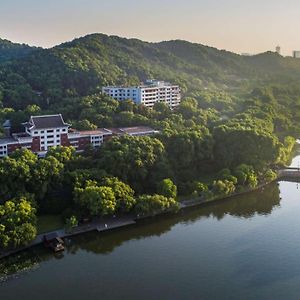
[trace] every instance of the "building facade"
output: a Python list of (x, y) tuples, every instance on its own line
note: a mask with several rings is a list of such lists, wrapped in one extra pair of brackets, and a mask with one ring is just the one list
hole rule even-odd
[(294, 52), (293, 50), (293, 57), (296, 58), (300, 58), (300, 51), (295, 50)]
[(146, 83), (139, 86), (133, 87), (124, 87), (110, 86), (102, 88), (102, 93), (106, 94), (119, 101), (122, 101), (130, 99), (137, 104), (142, 104), (147, 107), (152, 108), (156, 102), (161, 102), (166, 104), (172, 109), (176, 108), (180, 104), (181, 98), (181, 91), (179, 85), (173, 85), (164, 81), (148, 80)]
[(32, 116), (28, 122), (24, 123), (25, 131), (21, 133), (16, 133), (10, 134), (7, 121), (3, 124), (7, 137), (0, 140), (0, 157), (5, 157), (12, 153), (16, 150), (22, 148), (28, 149), (42, 157), (46, 155), (47, 151), (52, 147), (61, 146), (73, 146), (76, 150), (78, 152), (84, 151), (87, 147), (98, 148), (107, 140), (114, 136), (126, 135), (135, 136), (148, 136), (159, 132), (149, 127), (142, 126), (123, 128), (113, 128), (111, 129), (101, 128), (93, 130), (79, 131), (70, 127), (70, 124), (65, 123), (61, 114), (56, 115)]
[(278, 46), (276, 46), (276, 53), (280, 55), (281, 55), (281, 48), (278, 44)]

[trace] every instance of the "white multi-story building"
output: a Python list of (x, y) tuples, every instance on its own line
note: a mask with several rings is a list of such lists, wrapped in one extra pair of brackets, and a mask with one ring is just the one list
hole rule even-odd
[(300, 58), (300, 51), (296, 50), (294, 51), (293, 52), (293, 57), (296, 58)]
[(82, 131), (70, 128), (70, 124), (65, 123), (61, 114), (54, 115), (32, 116), (29, 121), (23, 124), (25, 127), (25, 131), (20, 133), (11, 133), (10, 130), (11, 126), (8, 120), (2, 125), (6, 136), (5, 138), (0, 138), (0, 158), (4, 157), (9, 155), (18, 149), (23, 148), (29, 149), (40, 157), (44, 157), (49, 149), (52, 147), (61, 146), (73, 146), (77, 152), (82, 152), (89, 146), (95, 149), (100, 147), (105, 142), (114, 136), (121, 136), (125, 135), (136, 136), (150, 136), (158, 133), (158, 131), (146, 126), (141, 126), (121, 128), (109, 128), (111, 129), (101, 128)]
[[(46, 151), (51, 147), (60, 146), (64, 144), (64, 140), (67, 140), (68, 129), (70, 125), (64, 122), (63, 117), (62, 119), (61, 113), (57, 115), (33, 116), (30, 119), (28, 123), (24, 123), (25, 127), (25, 131), (28, 135), (28, 137), (24, 137), (24, 139), (33, 139), (33, 143), (35, 140), (41, 151)], [(31, 142), (28, 140), (29, 144)]]
[(179, 105), (181, 100), (181, 91), (179, 85), (173, 85), (164, 81), (148, 80), (146, 83), (139, 86), (133, 87), (124, 87), (110, 86), (102, 88), (102, 92), (108, 95), (117, 100), (122, 101), (130, 99), (137, 104), (142, 104), (148, 107), (152, 108), (156, 102), (162, 102), (168, 105), (172, 110)]

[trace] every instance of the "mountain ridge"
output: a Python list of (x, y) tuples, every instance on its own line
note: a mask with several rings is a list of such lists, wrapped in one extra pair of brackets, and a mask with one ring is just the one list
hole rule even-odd
[(16, 43), (9, 41), (10, 40), (0, 38), (0, 63), (15, 59), (21, 58), (27, 55), (38, 48), (36, 47), (30, 46), (26, 44), (22, 43)]
[[(94, 33), (61, 44), (48, 49), (27, 47), (23, 48), (17, 44), (11, 43), (9, 48), (20, 50), (18, 55), (9, 54), (3, 50), (8, 58), (0, 66), (0, 90), (5, 105), (20, 103), (16, 107), (22, 107), (36, 101), (35, 91), (39, 91), (41, 95), (38, 102), (43, 108), (50, 101), (57, 103), (62, 98), (72, 96), (83, 96), (99, 92), (103, 85), (136, 84), (149, 78), (155, 78), (173, 82), (180, 85), (184, 94), (203, 89), (218, 90), (235, 90), (248, 87), (272, 80), (300, 80), (300, 60), (292, 58), (285, 58), (272, 52), (267, 52), (254, 56), (248, 57), (224, 50), (182, 40), (174, 40), (158, 42), (147, 42), (134, 38), (133, 39)], [(16, 84), (22, 87), (16, 89)]]

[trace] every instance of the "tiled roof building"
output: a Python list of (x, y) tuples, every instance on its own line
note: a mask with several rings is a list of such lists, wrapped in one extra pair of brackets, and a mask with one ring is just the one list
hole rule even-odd
[(110, 129), (102, 128), (91, 130), (80, 131), (70, 128), (70, 124), (65, 123), (61, 114), (55, 115), (32, 116), (29, 121), (23, 124), (25, 127), (25, 132), (19, 133), (8, 134), (10, 125), (10, 121), (6, 121), (3, 125), (6, 131), (7, 137), (3, 139), (0, 139), (0, 157), (6, 156), (20, 148), (26, 148), (43, 157), (51, 147), (60, 146), (73, 146), (78, 152), (83, 151), (89, 146), (96, 148), (100, 147), (105, 141), (115, 135), (123, 135), (127, 134), (133, 136), (153, 135), (158, 132), (149, 127), (142, 126), (123, 128), (114, 128)]

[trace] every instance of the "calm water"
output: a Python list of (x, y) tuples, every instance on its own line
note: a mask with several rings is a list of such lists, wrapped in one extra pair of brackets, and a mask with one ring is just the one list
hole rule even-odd
[[(19, 274), (0, 284), (0, 300), (64, 299), (69, 300), (86, 299), (300, 299), (300, 184), (289, 182), (280, 182), (269, 186), (263, 190), (203, 207), (182, 212), (177, 215), (157, 218), (126, 229), (104, 234), (88, 234), (71, 240), (67, 250), (62, 256), (56, 257), (42, 248), (36, 248), (18, 261), (22, 264), (33, 264), (31, 270), (25, 273)], [(298, 164), (299, 157), (292, 162)], [(7, 264), (1, 268), (12, 266)]]

